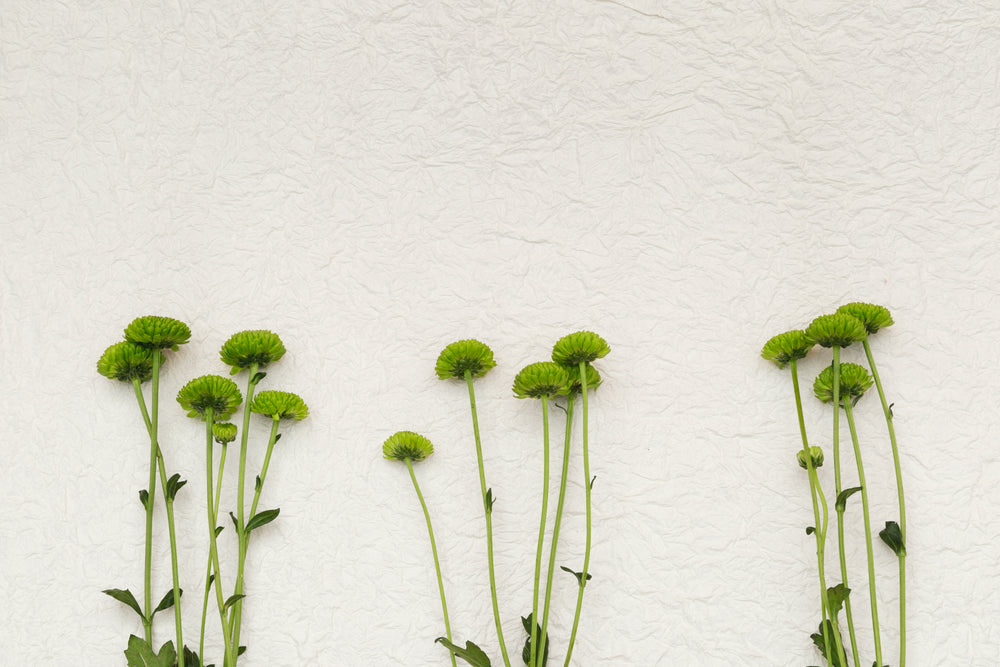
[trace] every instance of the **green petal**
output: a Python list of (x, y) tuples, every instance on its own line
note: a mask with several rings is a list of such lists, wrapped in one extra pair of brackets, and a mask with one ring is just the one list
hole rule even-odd
[(793, 360), (803, 359), (815, 345), (815, 341), (809, 338), (803, 330), (792, 330), (773, 337), (762, 347), (761, 356), (765, 359), (775, 363), (782, 368)]
[(604, 339), (591, 331), (580, 331), (563, 337), (553, 346), (552, 359), (555, 363), (566, 366), (573, 366), (583, 362), (590, 363), (605, 356), (610, 352), (610, 348)]
[(175, 349), (179, 345), (187, 343), (191, 335), (190, 330), (186, 324), (178, 320), (170, 318), (157, 316), (145, 316), (134, 319), (127, 327), (124, 332), (126, 341), (143, 347), (163, 349), (168, 348)]
[(248, 368), (253, 364), (263, 367), (270, 363), (277, 361), (285, 354), (286, 350), (277, 334), (267, 330), (245, 330), (232, 335), (223, 345), (220, 351), (220, 357), (223, 362), (232, 367), (231, 374), (235, 374)]
[(251, 411), (269, 416), (275, 419), (287, 419), (304, 420), (309, 414), (307, 405), (300, 397), (292, 393), (281, 391), (268, 390), (257, 394), (251, 406)]
[(864, 326), (856, 317), (843, 313), (836, 313), (816, 317), (804, 332), (806, 336), (824, 347), (846, 347), (855, 342), (859, 342), (865, 339), (867, 332)]
[(177, 400), (181, 407), (188, 411), (189, 416), (197, 416), (204, 420), (206, 411), (211, 408), (213, 412), (213, 420), (224, 420), (231, 416), (242, 402), (242, 395), (233, 380), (216, 375), (205, 375), (190, 381), (178, 392)]
[(401, 461), (409, 459), (413, 461), (422, 461), (433, 453), (433, 446), (430, 440), (423, 436), (411, 431), (400, 431), (387, 438), (383, 445), (383, 454), (386, 459)]
[[(873, 383), (872, 379), (865, 367), (852, 363), (841, 363), (840, 368), (840, 382), (839, 395), (842, 407), (848, 399), (855, 403), (867, 390)], [(825, 404), (833, 401), (833, 371), (832, 366), (828, 366), (818, 375), (814, 383), (814, 395)]]
[(127, 341), (123, 341), (108, 347), (97, 362), (97, 371), (102, 375), (111, 379), (130, 382), (137, 378), (141, 383), (150, 379), (152, 374), (152, 350)]
[(550, 398), (554, 396), (569, 393), (569, 374), (565, 368), (554, 362), (538, 362), (527, 366), (519, 372), (515, 378), (512, 389), (514, 394), (517, 398)]
[(873, 334), (883, 328), (890, 326), (894, 323), (888, 309), (882, 306), (868, 303), (858, 302), (853, 302), (839, 307), (836, 312), (853, 316), (861, 322), (869, 334)]
[(475, 339), (467, 339), (451, 343), (443, 349), (438, 358), (434, 369), (440, 379), (457, 378), (462, 379), (468, 369), (472, 377), (481, 377), (496, 365), (492, 350), (485, 344)]

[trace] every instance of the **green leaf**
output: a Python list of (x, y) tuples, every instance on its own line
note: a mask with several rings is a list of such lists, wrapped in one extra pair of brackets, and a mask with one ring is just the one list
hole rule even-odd
[[(164, 596), (153, 611), (151, 615), (152, 616), (159, 612), (167, 609), (171, 607), (175, 604), (174, 595), (174, 590), (170, 589)], [(178, 589), (180, 595), (182, 595), (184, 590)]]
[(826, 652), (826, 638), (829, 638), (831, 642), (830, 647), (831, 662), (829, 667), (849, 667), (842, 659), (840, 655), (835, 648), (837, 644), (834, 634), (836, 630), (830, 620), (827, 620), (820, 623), (817, 632), (810, 635), (810, 637), (820, 653), (825, 656)]
[(488, 488), (485, 500), (486, 511), (491, 513), (495, 500), (495, 499), (492, 493), (492, 488)]
[(167, 500), (173, 500), (180, 488), (182, 488), (188, 481), (180, 479), (180, 474), (176, 473), (169, 478), (166, 487)]
[(888, 409), (890, 420), (894, 417), (893, 410), (894, 403), (890, 403), (888, 407)]
[(250, 383), (254, 385), (258, 383), (266, 377), (266, 372), (257, 372), (251, 379)]
[(847, 499), (863, 489), (860, 487), (852, 487), (847, 489), (843, 489), (837, 497), (835, 507), (838, 512), (842, 512), (846, 510), (846, 505)]
[[(183, 652), (185, 667), (203, 667), (200, 658), (197, 653), (193, 651), (186, 646), (183, 647)], [(174, 662), (176, 666), (178, 663)]]
[(282, 435), (283, 434), (279, 433), (275, 435), (274, 442), (275, 444), (281, 439)]
[(125, 604), (134, 610), (139, 615), (141, 619), (145, 619), (144, 613), (131, 591), (127, 589), (109, 589), (101, 591), (104, 593)]
[(229, 514), (231, 518), (235, 528), (236, 528), (237, 532), (239, 532), (239, 526), (238, 521), (236, 517), (232, 511), (230, 511)]
[(280, 511), (280, 507), (276, 509), (266, 510), (254, 514), (246, 524), (246, 531), (247, 533), (271, 522), (277, 517)]
[(466, 641), (466, 645), (464, 649), (455, 645), (443, 637), (439, 637), (434, 640), (441, 644), (456, 656), (461, 658), (474, 667), (492, 667), (489, 658), (483, 650), (474, 643), (470, 641)]
[(215, 533), (216, 537), (224, 530), (224, 526), (216, 526)]
[(879, 536), (886, 545), (898, 556), (906, 556), (906, 551), (899, 525), (893, 521), (886, 521), (884, 529), (879, 532)]
[(814, 533), (816, 529), (812, 526), (807, 526), (805, 530), (806, 534), (810, 535)]
[(593, 476), (590, 482), (590, 488), (592, 491), (595, 482), (596, 480), (596, 476), (597, 475)]
[(147, 489), (141, 489), (138, 493), (141, 503), (144, 509), (148, 508), (147, 507), (148, 499), (149, 495)]
[(228, 609), (237, 602), (247, 596), (244, 594), (234, 594), (227, 599), (224, 603), (224, 609)]
[[(531, 643), (532, 614), (530, 612), (527, 617), (521, 617), (522, 625), (527, 635), (522, 651), (521, 656), (525, 665), (530, 665), (531, 658), (533, 650)], [(544, 654), (538, 667), (544, 667), (547, 662), (550, 644), (548, 633), (546, 633), (545, 647)], [(535, 628), (536, 638), (540, 638), (542, 634), (542, 629), (540, 625), (535, 622)]]
[(124, 652), (128, 667), (173, 667), (176, 660), (176, 652), (171, 641), (167, 641), (161, 648), (159, 653), (155, 653), (148, 643), (144, 640), (134, 635), (130, 635), (128, 647)]
[[(560, 566), (560, 569), (566, 572), (573, 574), (577, 579), (579, 584), (582, 585), (583, 583), (582, 576), (583, 578), (582, 572), (576, 572), (569, 568), (564, 566)], [(592, 575), (588, 572), (586, 579), (588, 581), (592, 579)]]
[(852, 590), (846, 587), (841, 583), (827, 589), (828, 601), (830, 605), (830, 616), (835, 619), (841, 610), (851, 591)]
[(255, 491), (258, 492), (260, 491), (262, 486), (262, 482), (260, 476), (258, 475), (256, 476), (255, 485)]

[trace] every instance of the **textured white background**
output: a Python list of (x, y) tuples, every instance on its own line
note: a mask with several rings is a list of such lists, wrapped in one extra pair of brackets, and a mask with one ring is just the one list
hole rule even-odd
[[(519, 615), (528, 611), (540, 473), (538, 406), (510, 397), (511, 377), (566, 332), (592, 327), (613, 346), (592, 411), (595, 547), (575, 665), (803, 665), (820, 661), (806, 637), (818, 621), (805, 479), (793, 460), (798, 443), (788, 375), (757, 357), (763, 341), (852, 299), (886, 304), (898, 323), (872, 342), (896, 414), (909, 502), (910, 667), (996, 665), (1000, 635), (998, 363), (1000, 359), (1000, 134), (1000, 10), (992, 3), (887, 0), (881, 3), (576, 1), (154, 2), (4, 0), (0, 9), (0, 592), (0, 664), (120, 666), (126, 636), (140, 630), (132, 613), (99, 591), (110, 586), (141, 590), (142, 512), (136, 500), (148, 453), (130, 390), (95, 374), (95, 361), (135, 315), (161, 314), (186, 320), (195, 334), (165, 367), (161, 434), (169, 465), (191, 480), (178, 501), (187, 639), (196, 643), (205, 530), (200, 429), (172, 401), (177, 388), (195, 375), (224, 371), (216, 350), (237, 329), (271, 328), (290, 351), (261, 386), (299, 392), (313, 416), (285, 428), (262, 501), (283, 513), (251, 546), (245, 665), (443, 666), (440, 611), (424, 525), (404, 467), (380, 459), (380, 442), (398, 428), (423, 431), (439, 451), (417, 469), (436, 522), (456, 638), (479, 641), (499, 664), (485, 581), (483, 530), (464, 387), (435, 380), (432, 365), (444, 343), (475, 336), (493, 346), (500, 365), (478, 385), (490, 485), (495, 489), (501, 607), (512, 654), (520, 646)], [(877, 401), (864, 400), (859, 407), (876, 523), (895, 516), (891, 468)], [(560, 562), (579, 568), (582, 541), (582, 473), (575, 461)], [(886, 661), (896, 665), (894, 560), (879, 548)], [(561, 664), (572, 615), (573, 580), (560, 573), (555, 591), (553, 663)], [(851, 541), (859, 620), (865, 619), (863, 544)], [(826, 444), (827, 409), (810, 399), (805, 413), (817, 444)], [(161, 515), (155, 589), (170, 585)], [(804, 383), (826, 363), (818, 353), (802, 364)], [(171, 618), (162, 615), (156, 638), (171, 638)], [(258, 421), (253, 455), (259, 463), (264, 426)]]

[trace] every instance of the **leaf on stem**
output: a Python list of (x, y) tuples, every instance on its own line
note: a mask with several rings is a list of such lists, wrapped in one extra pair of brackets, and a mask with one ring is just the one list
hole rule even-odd
[(828, 600), (830, 607), (830, 612), (831, 618), (836, 618), (849, 596), (851, 589), (846, 587), (841, 583), (827, 589)]
[(441, 644), (456, 656), (461, 658), (474, 667), (492, 667), (489, 658), (483, 650), (474, 643), (470, 641), (466, 641), (466, 645), (464, 649), (450, 642), (445, 637), (439, 637), (434, 640)]
[(593, 489), (594, 484), (596, 480), (596, 475), (592, 477), (592, 478), (589, 485), (591, 490)]
[[(530, 612), (527, 617), (521, 617), (523, 627), (527, 635), (521, 656), (524, 663), (530, 666), (533, 651), (531, 641), (532, 614)], [(547, 661), (550, 643), (548, 634), (546, 631), (545, 647), (544, 654), (541, 659), (541, 661), (537, 663), (537, 667), (545, 667)], [(542, 627), (535, 622), (535, 630), (536, 638), (540, 639), (542, 634)]]
[[(151, 616), (159, 612), (167, 609), (171, 607), (175, 604), (174, 594), (174, 590), (170, 589), (164, 596), (153, 611)], [(178, 588), (180, 595), (183, 595), (183, 590)]]
[(254, 514), (246, 524), (245, 532), (248, 533), (273, 521), (278, 515), (280, 511), (280, 507), (276, 509), (266, 510)]
[(232, 511), (230, 511), (229, 514), (231, 518), (235, 528), (239, 531), (239, 526), (238, 521), (236, 517)]
[(187, 482), (186, 480), (182, 480), (179, 473), (176, 473), (169, 478), (166, 487), (166, 491), (167, 499), (171, 501), (174, 499), (177, 493)]
[(108, 595), (128, 606), (134, 610), (139, 615), (141, 619), (146, 620), (140, 606), (131, 591), (127, 589), (107, 589), (102, 591), (103, 593)]
[(846, 510), (846, 505), (847, 499), (863, 489), (860, 487), (852, 487), (843, 490), (838, 494), (835, 507), (838, 512), (842, 512)]
[(257, 384), (267, 376), (266, 372), (257, 372), (250, 381), (253, 386)]
[(228, 609), (234, 604), (238, 601), (246, 597), (246, 594), (234, 594), (225, 601), (223, 606), (224, 610)]
[(809, 535), (813, 534), (816, 530), (815, 527), (811, 526), (807, 526), (805, 530), (806, 534)]
[(828, 637), (831, 642), (830, 647), (831, 662), (829, 667), (849, 667), (846, 663), (841, 660), (841, 656), (835, 648), (837, 644), (833, 635), (837, 631), (829, 619), (820, 623), (817, 632), (810, 635), (810, 637), (820, 653), (826, 654), (826, 642)]
[(173, 667), (176, 660), (176, 652), (171, 641), (166, 642), (160, 649), (159, 653), (155, 653), (146, 641), (134, 635), (130, 635), (128, 647), (124, 652), (128, 667)]
[(215, 533), (216, 537), (224, 530), (224, 526), (216, 526)]
[(492, 488), (488, 488), (485, 499), (486, 509), (487, 512), (491, 512), (495, 501), (495, 499), (492, 493)]
[(197, 653), (184, 645), (183, 650), (184, 662), (186, 667), (202, 667), (201, 659)]
[(886, 521), (884, 529), (879, 532), (879, 536), (886, 545), (898, 556), (906, 556), (906, 551), (899, 525), (893, 521)]
[(147, 489), (141, 489), (138, 493), (140, 501), (144, 509), (148, 509), (147, 507), (148, 499), (149, 495)]
[[(583, 576), (582, 572), (577, 572), (565, 566), (560, 566), (560, 569), (566, 572), (573, 574), (577, 579), (579, 584), (582, 586), (583, 582), (582, 578)], [(592, 579), (592, 575), (588, 572), (586, 579), (588, 581)]]
[(261, 476), (257, 475), (255, 481), (255, 491), (258, 492), (260, 491), (262, 486), (262, 482), (260, 477)]

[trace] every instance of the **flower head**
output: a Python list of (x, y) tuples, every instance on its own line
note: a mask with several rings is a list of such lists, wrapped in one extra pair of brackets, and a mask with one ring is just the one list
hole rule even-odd
[[(811, 462), (814, 469), (821, 467), (824, 461), (824, 455), (822, 449), (817, 446), (811, 446), (809, 449)], [(797, 453), (797, 460), (800, 466), (804, 469), (808, 469), (807, 462), (803, 451), (799, 450)]]
[[(852, 363), (841, 363), (840, 368), (839, 396), (842, 407), (849, 399), (853, 406), (874, 382), (865, 367)], [(833, 366), (828, 366), (817, 377), (814, 383), (814, 393), (818, 399), (825, 403), (833, 401)]]
[(564, 336), (553, 346), (552, 358), (553, 362), (566, 366), (578, 366), (580, 362), (590, 363), (597, 359), (605, 356), (610, 352), (610, 348), (604, 339), (592, 332), (586, 331), (581, 331)]
[(189, 327), (184, 323), (175, 319), (157, 316), (143, 316), (135, 319), (128, 325), (124, 331), (126, 341), (144, 347), (152, 349), (162, 349), (169, 348), (175, 351), (179, 345), (187, 343), (191, 335)]
[(547, 398), (568, 393), (569, 374), (565, 368), (554, 362), (537, 362), (529, 365), (522, 369), (516, 376), (512, 387), (514, 395), (518, 398)]
[(136, 378), (141, 383), (150, 379), (152, 375), (152, 353), (149, 349), (129, 342), (123, 341), (108, 347), (97, 362), (97, 371), (102, 375), (111, 379), (130, 382)]
[[(578, 392), (582, 390), (582, 385), (579, 366), (564, 367), (567, 372), (568, 378), (568, 386), (570, 392)], [(594, 390), (603, 382), (602, 378), (596, 368), (590, 364), (586, 364), (586, 377), (588, 390)]]
[(189, 382), (178, 392), (177, 400), (181, 407), (188, 411), (188, 417), (198, 417), (205, 419), (207, 411), (211, 408), (213, 419), (224, 420), (231, 416), (242, 402), (242, 395), (236, 385), (232, 380), (216, 375), (206, 375), (194, 379)]
[(276, 420), (285, 419), (304, 420), (308, 415), (308, 408), (305, 402), (297, 395), (289, 392), (269, 390), (258, 393), (251, 404), (251, 411), (257, 413), (269, 416)]
[(213, 438), (218, 444), (225, 445), (235, 440), (237, 435), (237, 426), (234, 424), (226, 422), (222, 423), (213, 423)]
[(863, 325), (869, 334), (873, 334), (883, 328), (890, 326), (894, 323), (888, 309), (882, 306), (868, 303), (858, 302), (853, 302), (839, 307), (836, 312), (850, 315), (858, 319)]
[(856, 318), (845, 313), (835, 313), (817, 317), (810, 324), (804, 332), (807, 337), (824, 347), (846, 347), (855, 342), (860, 342), (867, 336), (867, 332), (863, 324)]
[(245, 330), (232, 335), (223, 345), (220, 351), (220, 357), (223, 362), (232, 367), (230, 373), (235, 374), (248, 368), (253, 364), (263, 367), (272, 362), (278, 361), (286, 352), (285, 348), (277, 334), (267, 330)]
[(792, 361), (804, 358), (815, 345), (815, 341), (809, 338), (803, 330), (792, 330), (772, 337), (763, 347), (760, 355), (765, 359), (773, 362), (782, 368)]
[(456, 378), (463, 379), (466, 371), (469, 371), (472, 377), (481, 377), (496, 365), (492, 350), (485, 344), (475, 339), (468, 339), (454, 342), (446, 346), (439, 355), (434, 369), (440, 379)]
[(416, 461), (422, 461), (433, 453), (433, 446), (430, 440), (414, 432), (408, 431), (400, 431), (387, 438), (383, 445), (383, 454), (386, 459), (401, 461), (409, 460)]

